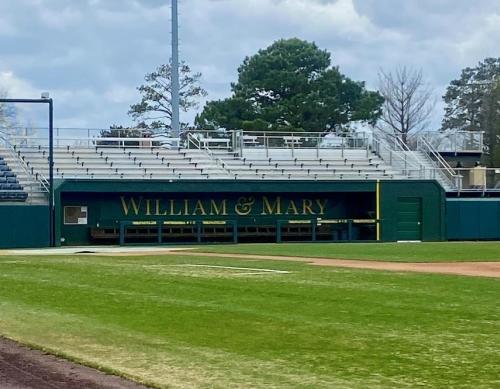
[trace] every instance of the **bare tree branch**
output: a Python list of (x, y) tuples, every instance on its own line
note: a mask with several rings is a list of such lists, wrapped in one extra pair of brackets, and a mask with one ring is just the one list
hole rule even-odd
[(409, 132), (417, 132), (427, 127), (435, 105), (435, 98), (433, 98), (433, 90), (424, 82), (422, 71), (417, 71), (404, 66), (398, 68), (392, 72), (386, 72), (381, 69), (378, 74), (379, 82), (379, 91), (385, 100), (383, 107), (383, 113), (380, 119), (379, 128), (385, 132), (389, 132), (400, 137), (406, 143)]

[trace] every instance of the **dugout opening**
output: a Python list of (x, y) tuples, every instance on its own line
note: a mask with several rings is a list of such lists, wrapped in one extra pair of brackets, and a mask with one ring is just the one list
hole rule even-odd
[(312, 219), (310, 220), (279, 220), (274, 223), (253, 224), (239, 225), (237, 220), (225, 221), (198, 221), (166, 222), (162, 221), (145, 223), (137, 222), (121, 221), (119, 228), (92, 228), (90, 233), (93, 244), (159, 244), (234, 243), (269, 243), (292, 242), (311, 242), (318, 241), (325, 242), (348, 241), (376, 241), (377, 220), (324, 220)]

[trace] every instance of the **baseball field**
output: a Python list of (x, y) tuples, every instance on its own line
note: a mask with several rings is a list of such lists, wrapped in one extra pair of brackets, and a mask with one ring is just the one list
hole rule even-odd
[[(193, 388), (282, 387), (315, 388), (491, 388), (500, 386), (500, 280), (497, 276), (467, 276), (424, 272), (359, 269), (328, 262), (328, 258), (366, 261), (438, 263), (470, 262), (487, 263), (500, 261), (500, 243), (422, 243), (418, 244), (304, 244), (203, 246), (189, 252), (145, 253), (28, 255), (22, 254), (0, 255), (0, 335), (72, 360), (155, 387)], [(323, 258), (317, 267), (292, 257)], [(266, 259), (254, 255), (276, 256), (282, 258)]]

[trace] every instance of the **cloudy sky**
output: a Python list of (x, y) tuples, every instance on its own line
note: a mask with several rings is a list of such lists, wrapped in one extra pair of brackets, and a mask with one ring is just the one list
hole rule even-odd
[[(400, 64), (422, 69), (427, 80), (433, 87), (437, 96), (441, 96), (450, 80), (458, 77), (463, 66), (471, 66), (488, 56), (500, 57), (500, 0), (186, 0), (179, 0), (181, 29), (181, 57), (195, 70), (203, 73), (202, 84), (209, 94), (208, 99), (219, 99), (229, 95), (229, 83), (237, 78), (236, 70), (243, 58), (281, 38), (297, 37), (315, 42), (332, 53), (333, 63), (354, 80), (365, 80), (370, 88), (376, 88), (378, 68), (389, 70)], [(56, 126), (104, 128), (112, 124), (130, 125), (131, 121), (126, 113), (130, 105), (139, 99), (135, 89), (142, 81), (145, 73), (168, 61), (170, 54), (170, 0), (0, 0), (0, 88), (7, 89), (11, 97), (39, 97), (41, 91), (49, 91), (56, 104)], [(442, 104), (438, 102), (434, 122), (437, 127), (442, 113)], [(34, 109), (24, 113), (40, 123), (39, 113)], [(183, 116), (183, 120), (192, 120), (194, 112)]]

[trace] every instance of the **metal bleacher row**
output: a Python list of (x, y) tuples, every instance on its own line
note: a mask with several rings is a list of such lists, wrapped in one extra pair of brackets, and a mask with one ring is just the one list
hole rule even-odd
[[(374, 130), (368, 133), (361, 132), (339, 133), (290, 133), (234, 131), (187, 131), (174, 138), (166, 134), (154, 134), (136, 129), (115, 130), (114, 137), (109, 137), (109, 130), (89, 129), (56, 129), (54, 140), (54, 178), (59, 179), (92, 179), (107, 180), (118, 179), (141, 180), (205, 180), (209, 179), (240, 180), (354, 180), (436, 179), (447, 192), (462, 191), (462, 176), (456, 172), (446, 163), (437, 158), (435, 150), (429, 147), (413, 150), (396, 138), (391, 138)], [(6, 198), (19, 201), (27, 198), (30, 203), (47, 203), (48, 139), (44, 133), (31, 135), (27, 132), (23, 136), (16, 133), (0, 135), (0, 155), (3, 161), (0, 165), (0, 200)]]
[[(151, 148), (125, 147), (120, 148), (108, 147), (73, 147), (67, 146), (54, 149), (54, 176), (60, 178), (107, 179), (182, 179), (217, 178), (221, 172), (219, 168), (210, 165), (210, 159), (204, 152), (199, 150)], [(34, 148), (17, 148), (16, 152), (28, 168), (31, 174), (47, 176), (48, 172), (48, 148), (39, 146)]]
[(315, 149), (305, 149), (292, 151), (285, 149), (244, 149), (241, 158), (230, 152), (213, 152), (222, 162), (222, 167), (232, 176), (237, 178), (280, 179), (329, 180), (334, 179), (338, 180), (351, 179), (393, 179), (398, 177), (398, 173), (385, 164), (383, 160), (371, 153), (361, 149), (339, 150), (332, 149), (322, 150), (320, 154)]
[[(380, 158), (364, 150), (323, 150), (319, 157), (314, 150), (296, 150), (292, 157), (287, 149), (245, 149), (241, 155), (226, 149), (211, 150), (178, 148), (174, 149), (167, 149), (159, 147), (107, 147), (103, 146), (79, 147), (64, 146), (54, 148), (54, 176), (60, 178), (113, 179), (302, 179), (306, 180), (337, 179), (390, 179), (397, 178), (398, 174)], [(16, 153), (33, 175), (48, 176), (48, 149), (44, 147), (16, 148)]]
[[(81, 138), (70, 133), (54, 138), (54, 179), (67, 179), (112, 180), (118, 179), (139, 180), (318, 180), (385, 180), (411, 178), (408, 169), (397, 166), (395, 157), (387, 159), (363, 138), (343, 138), (339, 141), (324, 144), (324, 138), (315, 134), (297, 136), (241, 135), (236, 132), (221, 137), (217, 134), (189, 135), (184, 140), (171, 138), (164, 142), (144, 137), (138, 138), (118, 137), (114, 138), (89, 135)], [(0, 146), (0, 196), (3, 201), (25, 201), (42, 204), (47, 202), (47, 178), (49, 174), (49, 149), (45, 137), (13, 136), (4, 139), (4, 144)]]
[(28, 195), (23, 189), (18, 180), (15, 173), (11, 169), (6, 162), (2, 156), (0, 156), (0, 201), (25, 201)]

